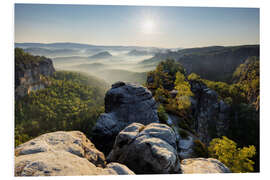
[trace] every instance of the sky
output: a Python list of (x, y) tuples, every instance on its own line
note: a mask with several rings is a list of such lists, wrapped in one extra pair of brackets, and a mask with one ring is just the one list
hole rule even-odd
[(37, 4), (15, 4), (15, 42), (36, 42), (40, 43), (69, 42), (90, 44), (97, 45), (115, 45), (146, 46), (168, 48), (183, 48), (219, 45), (228, 46), (232, 45), (253, 44), (259, 44), (259, 8), (224, 8), (202, 7), (186, 7), (130, 6), (73, 5)]

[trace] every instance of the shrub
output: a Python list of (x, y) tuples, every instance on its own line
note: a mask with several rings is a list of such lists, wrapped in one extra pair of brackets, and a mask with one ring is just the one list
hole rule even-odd
[(161, 105), (163, 104), (159, 104), (158, 111), (158, 115), (160, 123), (167, 124), (168, 116), (166, 113), (166, 112), (163, 106)]
[(238, 148), (237, 149), (237, 144), (233, 141), (224, 136), (223, 135), (222, 139), (218, 138), (213, 139), (210, 143), (208, 149), (209, 153), (211, 157), (216, 158), (223, 163), (229, 168), (230, 168), (232, 172), (238, 173), (251, 172), (254, 170), (253, 167), (254, 162), (249, 158), (252, 158), (256, 153), (256, 149), (253, 145), (248, 147)]

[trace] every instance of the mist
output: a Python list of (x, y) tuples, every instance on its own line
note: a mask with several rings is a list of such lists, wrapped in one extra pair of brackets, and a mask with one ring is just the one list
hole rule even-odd
[(155, 53), (160, 51), (162, 51), (156, 48), (139, 47), (119, 46), (112, 46), (108, 47), (104, 46), (92, 46), (87, 47), (70, 44), (16, 44), (16, 46), (24, 49), (25, 51), (35, 55), (44, 56), (52, 59), (54, 66), (56, 70), (64, 70), (82, 72), (86, 73), (90, 75), (95, 76), (106, 81), (107, 83), (111, 84), (117, 81), (122, 81), (143, 84), (146, 80), (147, 73), (155, 68), (155, 66), (146, 66), (139, 62), (141, 62), (154, 56)]

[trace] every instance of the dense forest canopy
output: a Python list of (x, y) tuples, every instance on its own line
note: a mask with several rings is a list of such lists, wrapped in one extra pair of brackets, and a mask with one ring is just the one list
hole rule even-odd
[(104, 111), (104, 96), (108, 85), (99, 81), (92, 77), (80, 73), (63, 71), (58, 71), (48, 80), (52, 83), (47, 88), (31, 93), (20, 99), (15, 101), (15, 143), (18, 145), (32, 138), (44, 133), (60, 130), (78, 130), (83, 132), (88, 136), (91, 132), (91, 128), (95, 123), (100, 113)]

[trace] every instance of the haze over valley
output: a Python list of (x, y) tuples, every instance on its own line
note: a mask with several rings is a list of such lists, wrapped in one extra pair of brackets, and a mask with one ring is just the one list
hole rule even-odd
[(107, 82), (111, 84), (117, 81), (126, 81), (131, 82), (138, 83), (142, 84), (146, 79), (146, 72), (154, 69), (156, 65), (147, 66), (140, 63), (145, 60), (153, 57), (155, 53), (159, 53), (167, 51), (165, 49), (150, 47), (140, 47), (118, 46), (97, 46), (84, 44), (66, 43), (54, 43), (50, 44), (34, 43), (16, 43), (15, 46), (24, 49), (25, 51), (35, 55), (50, 57), (53, 61), (54, 67), (58, 70), (64, 70), (79, 71), (87, 73), (98, 77), (103, 79)]

